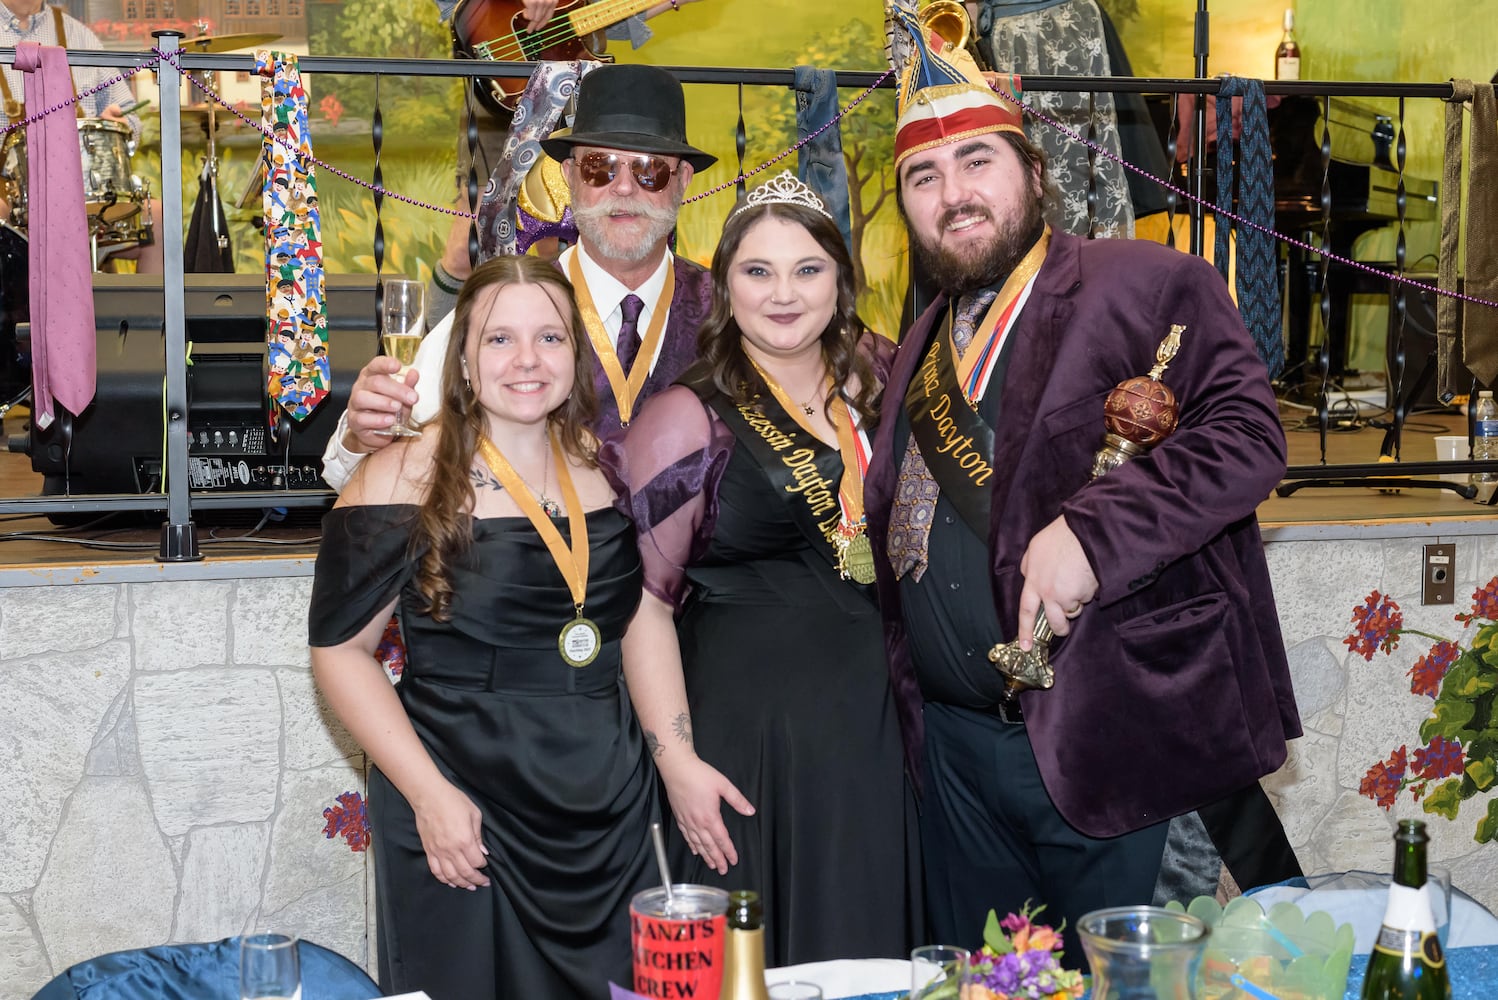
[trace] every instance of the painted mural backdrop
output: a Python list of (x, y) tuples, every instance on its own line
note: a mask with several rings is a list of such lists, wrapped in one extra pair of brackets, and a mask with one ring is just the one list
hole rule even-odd
[[(1477, 17), (1467, 0), (1321, 0), (1291, 4), (1262, 0), (1216, 0), (1209, 4), (1212, 30), (1210, 72), (1269, 77), (1284, 6), (1295, 6), (1305, 79), (1439, 81), (1455, 75), (1487, 80), (1498, 66), (1498, 19)], [(880, 0), (810, 4), (800, 0), (702, 0), (650, 20), (655, 37), (636, 52), (620, 41), (609, 46), (616, 59), (670, 66), (790, 66), (802, 63), (855, 71), (883, 68)], [(360, 177), (372, 176), (370, 122), (377, 87), (386, 133), (381, 161), (386, 187), (431, 203), (451, 204), (462, 83), (427, 78), (324, 76), (311, 79), (313, 130), (319, 155)], [(905, 274), (905, 246), (893, 203), (889, 158), (894, 96), (884, 89), (843, 122), (845, 157), (855, 179), (852, 200), (857, 265), (866, 290), (860, 307), (874, 327), (893, 333)], [(349, 0), (301, 4), (299, 0), (275, 0), (297, 10), (282, 32), (288, 48), (319, 54), (438, 58), (449, 54), (448, 35), (432, 0)], [(1196, 0), (1100, 0), (1115, 20), (1138, 75), (1176, 77), (1193, 75), (1192, 34)], [(329, 175), (323, 190), (327, 260), (330, 271), (372, 271), (373, 198), (368, 191)], [(690, 139), (720, 157), (720, 163), (694, 180), (689, 196), (730, 181), (740, 172), (734, 140), (741, 98), (736, 86), (688, 86)], [(436, 212), (387, 200), (382, 210), (387, 246), (384, 270), (426, 276), (440, 251), (450, 219)], [(794, 141), (794, 102), (786, 88), (746, 86), (741, 93), (747, 140), (743, 167), (755, 167)], [(1406, 116), (1410, 173), (1439, 178), (1442, 109), (1439, 101), (1410, 101)], [(679, 231), (680, 252), (706, 263), (734, 196), (730, 191), (687, 205)], [(257, 138), (246, 128), (220, 130), (220, 190), (228, 202), (244, 189)], [(249, 229), (250, 210), (231, 211), (239, 270), (258, 270), (258, 242)], [(184, 176), (195, 177), (203, 164), (202, 135), (187, 125)], [(117, 12), (92, 21), (109, 25), (110, 45), (134, 49), (140, 42), (114, 24)], [(1436, 245), (1433, 225), (1411, 233), (1412, 262)], [(1369, 234), (1365, 256), (1389, 257), (1391, 234)], [(247, 26), (221, 17), (211, 30), (246, 30)], [(148, 143), (145, 172), (154, 170)], [(843, 90), (843, 105), (859, 92)]]

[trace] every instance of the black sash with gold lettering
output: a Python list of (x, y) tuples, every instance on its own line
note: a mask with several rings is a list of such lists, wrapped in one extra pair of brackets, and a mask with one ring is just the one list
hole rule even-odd
[(831, 565), (837, 566), (837, 556), (829, 536), (842, 520), (838, 494), (843, 469), (840, 452), (804, 431), (767, 390), (759, 393), (751, 404), (741, 406), (719, 391), (699, 363), (679, 380), (716, 412), (765, 473), (775, 494), (785, 502), (789, 513), (813, 550)]
[(921, 456), (944, 496), (951, 501), (962, 518), (982, 540), (989, 537), (993, 482), (994, 431), (963, 396), (954, 364), (950, 337), (939, 327), (932, 332), (930, 345), (908, 388), (904, 402), (913, 435)]

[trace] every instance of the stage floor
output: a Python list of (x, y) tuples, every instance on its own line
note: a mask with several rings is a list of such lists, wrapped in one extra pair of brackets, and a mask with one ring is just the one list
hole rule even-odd
[[(1445, 490), (1405, 490), (1393, 495), (1355, 486), (1351, 488), (1305, 488), (1286, 498), (1271, 496), (1258, 509), (1263, 525), (1309, 525), (1450, 519), (1466, 520), (1498, 514), (1498, 508), (1479, 506)], [(0, 569), (151, 562), (159, 551), (160, 527), (117, 523), (78, 528), (60, 528), (41, 516), (0, 517)], [(311, 512), (302, 512), (294, 523), (258, 526), (260, 511), (213, 512), (219, 524), (198, 524), (199, 546), (207, 558), (267, 558), (314, 555), (317, 547), (317, 519)], [(1325, 462), (1332, 465), (1375, 463), (1386, 431), (1377, 425), (1382, 415), (1368, 410), (1363, 418), (1327, 433)], [(1406, 422), (1401, 453), (1405, 462), (1435, 460), (1434, 436), (1466, 433), (1466, 417), (1455, 411), (1417, 414)], [(1302, 429), (1310, 410), (1282, 403), (1291, 466), (1317, 465), (1322, 463), (1319, 435), (1314, 428)], [(32, 472), (28, 456), (0, 452), (0, 498), (35, 496), (41, 491), (41, 476)], [(25, 434), (24, 412), (14, 410), (2, 424), (7, 438)]]

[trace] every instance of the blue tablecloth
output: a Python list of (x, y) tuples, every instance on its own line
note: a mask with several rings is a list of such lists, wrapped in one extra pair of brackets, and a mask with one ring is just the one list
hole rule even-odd
[[(1493, 1000), (1498, 997), (1498, 946), (1450, 949), (1447, 956), (1450, 976), (1453, 987), (1453, 1000)], [(1367, 956), (1354, 957), (1344, 1000), (1359, 1000)], [(905, 995), (902, 991), (865, 995), (847, 1000), (901, 1000)]]

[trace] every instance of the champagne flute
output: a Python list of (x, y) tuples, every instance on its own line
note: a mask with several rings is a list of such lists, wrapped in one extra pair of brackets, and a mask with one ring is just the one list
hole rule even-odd
[(275, 933), (246, 935), (241, 942), (239, 997), (243, 1000), (301, 1000), (301, 988), (297, 939), (290, 935)]
[[(383, 305), (381, 320), (382, 345), (385, 354), (396, 359), (402, 366), (397, 375), (403, 382), (413, 362), (425, 331), (424, 312), (424, 283), (409, 279), (393, 279), (384, 282)], [(395, 437), (409, 437), (420, 436), (420, 431), (409, 424), (409, 413), (403, 413), (400, 419), (387, 432)]]

